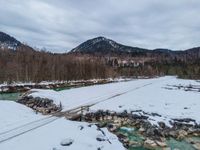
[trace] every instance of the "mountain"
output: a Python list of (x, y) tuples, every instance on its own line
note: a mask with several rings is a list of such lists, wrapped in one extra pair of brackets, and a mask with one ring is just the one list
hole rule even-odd
[(70, 51), (69, 53), (88, 54), (95, 55), (99, 55), (104, 56), (109, 54), (110, 55), (124, 55), (128, 54), (130, 56), (142, 56), (147, 57), (145, 56), (151, 57), (155, 57), (175, 59), (175, 58), (191, 60), (192, 59), (200, 59), (200, 47), (197, 47), (185, 50), (175, 50), (165, 49), (159, 48), (151, 50), (151, 49), (140, 48), (138, 47), (134, 47), (123, 45), (112, 40), (104, 37), (97, 37), (86, 41)]
[(0, 32), (0, 48), (3, 49), (11, 49), (15, 50), (17, 47), (21, 45), (21, 42), (20, 42), (13, 37), (3, 32)]
[(143, 53), (149, 51), (146, 49), (135, 47), (126, 46), (118, 43), (110, 39), (108, 39), (104, 37), (97, 37), (86, 41), (70, 51), (70, 53), (75, 53), (92, 54), (96, 53), (97, 54), (111, 54), (116, 53), (114, 54), (129, 53)]

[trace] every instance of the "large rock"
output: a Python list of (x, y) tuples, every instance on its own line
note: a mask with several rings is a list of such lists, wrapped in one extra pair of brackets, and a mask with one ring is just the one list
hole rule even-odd
[(183, 130), (179, 130), (178, 135), (178, 139), (182, 139), (186, 137), (188, 134), (187, 132)]
[(193, 144), (193, 147), (198, 150), (200, 150), (200, 143), (197, 143)]
[(155, 141), (148, 139), (146, 141), (145, 139), (144, 146), (147, 148), (156, 148), (158, 146)]
[(167, 146), (166, 142), (162, 141), (155, 141), (158, 146), (162, 147), (166, 147)]

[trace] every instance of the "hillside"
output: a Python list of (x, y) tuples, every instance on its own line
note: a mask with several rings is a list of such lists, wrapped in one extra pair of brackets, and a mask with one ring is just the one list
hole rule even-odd
[(84, 42), (70, 51), (69, 53), (73, 53), (90, 54), (94, 54), (92, 55), (99, 54), (103, 55), (110, 54), (130, 54), (128, 55), (135, 54), (139, 54), (144, 55), (148, 54), (157, 55), (165, 54), (170, 55), (178, 55), (191, 54), (189, 55), (195, 54), (199, 54), (195, 56), (198, 56), (199, 58), (200, 48), (198, 47), (185, 50), (173, 50), (160, 48), (154, 49), (149, 49), (136, 47), (128, 46), (118, 43), (110, 39), (103, 37), (95, 37), (97, 38), (90, 39)]
[(68, 53), (58, 54), (42, 51), (35, 50), (31, 47), (23, 44), (14, 38), (6, 34), (1, 32), (1, 44), (4, 45), (0, 47), (0, 65), (1, 69), (0, 76), (0, 82), (28, 81), (38, 82), (46, 80), (52, 81), (53, 80), (73, 80), (116, 77), (123, 76), (127, 77), (150, 76), (173, 75), (177, 75), (182, 78), (200, 78), (200, 49), (199, 47), (181, 51), (175, 51), (163, 49), (158, 49), (152, 50), (141, 48), (126, 46), (109, 39), (103, 37), (99, 37), (86, 41), (75, 48)]
[(73, 53), (80, 53), (85, 54), (83, 53), (94, 54), (96, 53), (101, 54), (119, 54), (124, 53), (128, 54), (129, 53), (139, 53), (148, 52), (148, 50), (146, 49), (136, 47), (126, 46), (118, 43), (110, 39), (108, 39), (104, 37), (97, 37), (86, 41), (70, 51)]
[(0, 32), (0, 45), (1, 49), (14, 49), (14, 50), (19, 46), (21, 45), (21, 42), (20, 42), (13, 37), (3, 32)]

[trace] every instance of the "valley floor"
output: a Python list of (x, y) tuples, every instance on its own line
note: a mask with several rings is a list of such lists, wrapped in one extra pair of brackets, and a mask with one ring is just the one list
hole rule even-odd
[[(65, 90), (57, 92), (52, 90), (43, 90), (33, 89), (30, 95), (34, 97), (48, 98), (54, 100), (54, 103), (58, 105), (61, 103), (64, 111), (83, 106), (89, 106), (89, 112), (95, 112), (99, 110), (119, 112), (134, 112), (135, 114), (148, 116), (148, 120), (153, 124), (157, 125), (158, 121), (163, 121), (169, 126), (172, 119), (189, 118), (196, 120), (188, 123), (195, 124), (200, 124), (200, 118), (199, 112), (200, 108), (200, 86), (199, 82), (192, 80), (186, 80), (178, 79), (175, 77), (167, 76), (169, 77), (163, 77), (151, 79), (142, 79), (123, 82), (113, 83), (102, 85), (96, 85), (73, 89)], [(72, 150), (80, 149), (91, 150), (98, 149), (106, 150), (115, 149), (119, 150), (124, 148), (115, 135), (109, 132), (106, 128), (100, 129), (96, 126), (88, 123), (70, 121), (63, 118), (59, 118), (37, 114), (32, 110), (20, 104), (9, 101), (0, 101), (0, 149), (5, 150), (37, 150), (64, 150), (66, 147), (60, 144), (73, 142), (67, 149)]]
[(81, 88), (59, 91), (61, 92), (57, 92), (50, 90), (31, 90), (35, 92), (31, 94), (34, 97), (39, 97), (52, 99), (57, 104), (62, 103), (63, 110), (67, 110), (78, 106), (95, 105), (90, 107), (90, 111), (104, 110), (108, 110), (118, 112), (122, 112), (125, 110), (129, 112), (141, 110), (146, 113), (150, 114), (155, 113), (161, 115), (159, 118), (158, 115), (150, 116), (149, 120), (155, 124), (159, 121), (164, 121), (168, 126), (171, 119), (190, 118), (196, 120), (197, 123), (200, 123), (200, 115), (197, 113), (200, 109), (200, 90), (199, 92), (200, 86), (199, 82), (192, 80), (188, 80), (178, 79), (175, 77), (168, 76), (164, 77), (149, 79), (142, 79), (125, 82), (114, 83), (102, 85), (97, 85)]

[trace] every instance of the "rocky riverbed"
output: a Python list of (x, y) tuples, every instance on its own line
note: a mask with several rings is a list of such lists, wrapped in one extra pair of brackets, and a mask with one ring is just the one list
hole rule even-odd
[[(200, 139), (198, 140), (194, 140), (194, 137), (200, 137), (200, 127), (197, 123), (196, 125), (194, 120), (186, 118), (187, 119), (175, 119), (170, 122), (170, 126), (168, 126), (163, 122), (158, 122), (158, 125), (153, 125), (147, 120), (148, 116), (142, 116), (132, 113), (127, 113), (126, 111), (122, 113), (119, 113), (107, 111), (103, 111), (99, 110), (101, 111), (87, 113), (81, 116), (78, 120), (94, 123), (96, 123), (100, 128), (102, 127), (106, 127), (112, 132), (116, 134), (121, 142), (123, 143), (125, 147), (130, 149), (134, 147), (137, 148), (142, 147), (140, 148), (155, 149), (161, 149), (170, 150), (171, 148), (169, 147), (170, 143), (170, 140), (173, 141), (187, 142), (191, 147), (191, 149), (195, 149), (199, 150), (200, 148)], [(130, 129), (134, 129), (133, 134), (135, 134), (138, 139), (136, 140), (130, 140), (128, 136), (125, 135), (120, 133), (119, 130), (123, 127), (128, 127)], [(194, 122), (194, 124), (188, 123), (190, 122)]]
[[(126, 111), (119, 113), (114, 112), (110, 111), (104, 111), (100, 110), (95, 112), (91, 112), (87, 110), (81, 110), (82, 114), (77, 115), (78, 117), (73, 118), (71, 120), (88, 122), (93, 124), (94, 123), (100, 128), (107, 127), (109, 131), (117, 135), (119, 139), (127, 149), (131, 150), (132, 149), (158, 149), (169, 150), (173, 149), (180, 150), (184, 147), (187, 147), (188, 150), (200, 150), (200, 127), (194, 120), (189, 118), (181, 119), (174, 119), (170, 121), (170, 125), (168, 125), (163, 122), (158, 122), (158, 125), (152, 124), (148, 119), (150, 115), (160, 115), (155, 113), (151, 114), (146, 113), (141, 110), (135, 111), (129, 113)], [(17, 102), (25, 105), (33, 109), (37, 112), (44, 114), (44, 115), (59, 112), (62, 110), (62, 104), (58, 105), (54, 104), (53, 100), (45, 98), (35, 97), (29, 96), (30, 93), (27, 93), (20, 98)], [(148, 114), (148, 115), (138, 115), (140, 114)], [(170, 145), (179, 145), (174, 147)]]
[[(100, 110), (95, 112), (91, 112), (87, 110), (88, 111), (82, 110), (82, 114), (77, 115), (78, 117), (71, 119), (77, 121), (82, 121), (91, 123), (95, 123), (99, 128), (108, 127), (109, 131), (117, 135), (119, 139), (127, 149), (135, 148), (140, 149), (162, 149), (167, 150), (174, 149), (170, 145), (176, 144), (178, 145), (183, 144), (184, 146), (188, 146), (188, 149), (193, 150), (200, 150), (200, 139), (197, 138), (200, 137), (200, 125), (195, 122), (195, 120), (189, 118), (181, 119), (172, 119), (169, 126), (163, 122), (158, 122), (157, 125), (151, 123), (148, 119), (150, 115), (154, 115), (160, 116), (154, 113), (150, 114), (146, 113), (141, 110), (134, 111), (129, 113), (126, 111), (119, 113), (114, 112), (110, 111), (104, 111)], [(53, 100), (45, 98), (35, 97), (29, 96), (30, 93), (27, 93), (20, 98), (17, 102), (25, 105), (33, 109), (37, 112), (44, 114), (44, 115), (59, 112), (62, 110), (62, 104), (58, 105), (54, 104)], [(122, 130), (126, 130), (127, 132), (123, 134)], [(195, 136), (197, 139), (194, 139)], [(147, 115), (140, 115), (145, 114)]]
[(25, 92), (29, 91), (31, 89), (53, 89), (57, 91), (64, 89), (76, 87), (86, 86), (98, 84), (102, 84), (114, 82), (117, 82), (117, 80), (103, 79), (98, 79), (96, 80), (87, 80), (73, 81), (59, 82), (55, 82), (37, 83), (25, 84), (27, 83), (21, 84), (14, 84), (0, 85), (0, 93), (10, 93)]

